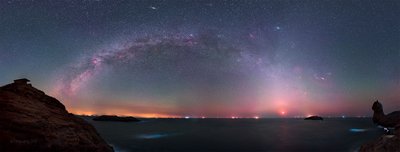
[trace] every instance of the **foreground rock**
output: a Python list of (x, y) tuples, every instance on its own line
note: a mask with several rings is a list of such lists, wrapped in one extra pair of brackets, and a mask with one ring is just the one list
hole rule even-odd
[(114, 150), (99, 136), (94, 127), (82, 119), (75, 116), (67, 112), (63, 104), (56, 99), (47, 95), (43, 92), (35, 88), (28, 84), (29, 80), (25, 79), (20, 79), (0, 88), (0, 151), (51, 151), (66, 152), (85, 151), (110, 152)]
[(311, 116), (304, 119), (305, 120), (323, 120), (323, 118), (319, 116)]
[(363, 144), (360, 149), (360, 152), (400, 152), (400, 139), (398, 136), (394, 135), (384, 135), (382, 136), (376, 140), (369, 143)]
[(113, 115), (101, 115), (103, 116), (99, 116), (92, 119), (95, 121), (111, 121), (126, 122), (136, 122), (140, 121), (139, 119), (132, 117), (120, 117)]
[(392, 127), (390, 128), (399, 127), (400, 125), (400, 111), (395, 111), (390, 113), (386, 115), (384, 113), (382, 104), (378, 101), (377, 101), (373, 103), (372, 109), (374, 112), (373, 117), (373, 121), (374, 123), (384, 127)]
[(373, 121), (374, 123), (382, 126), (385, 127), (395, 128), (394, 135), (383, 135), (374, 141), (364, 144), (360, 147), (360, 152), (400, 152), (400, 111), (396, 111), (388, 114), (389, 115), (385, 115), (383, 111), (383, 106), (377, 101), (375, 101), (372, 107), (373, 112), (374, 110)]

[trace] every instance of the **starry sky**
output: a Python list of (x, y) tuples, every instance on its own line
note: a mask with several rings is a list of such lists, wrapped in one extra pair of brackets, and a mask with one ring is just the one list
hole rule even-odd
[(282, 0), (222, 0), (218, 1), (210, 0), (69, 0), (62, 1), (44, 0), (1, 0), (0, 8), (0, 84), (4, 85), (17, 78), (29, 78), (34, 86), (61, 100), (70, 112), (78, 114), (112, 114), (148, 117), (290, 117), (314, 115), (331, 116), (370, 116), (372, 103), (378, 99), (383, 103), (385, 111), (400, 109), (400, 1), (392, 0), (375, 1), (367, 0), (306, 0), (302, 1)]

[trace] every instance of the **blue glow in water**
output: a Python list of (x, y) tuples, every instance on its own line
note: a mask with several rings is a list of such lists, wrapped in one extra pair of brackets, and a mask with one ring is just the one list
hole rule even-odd
[(368, 130), (366, 129), (360, 129), (356, 128), (352, 128), (351, 127), (350, 132), (364, 132)]
[(152, 134), (146, 134), (138, 135), (137, 138), (146, 139), (157, 139), (166, 137), (175, 135), (177, 134), (171, 133), (156, 133)]
[(165, 137), (169, 135), (163, 134), (145, 134), (143, 135), (139, 135), (138, 138), (149, 139), (155, 139)]

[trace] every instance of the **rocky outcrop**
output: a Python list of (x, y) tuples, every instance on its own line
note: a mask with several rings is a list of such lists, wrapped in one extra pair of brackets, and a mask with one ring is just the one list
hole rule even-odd
[(140, 121), (139, 119), (132, 117), (121, 117), (113, 115), (101, 115), (103, 116), (98, 116), (92, 119), (95, 121), (111, 121), (126, 122), (136, 122)]
[(382, 126), (385, 127), (395, 128), (394, 135), (383, 135), (374, 141), (364, 144), (360, 147), (360, 152), (400, 152), (400, 111), (396, 111), (385, 115), (383, 111), (383, 107), (381, 103), (378, 102), (380, 101), (375, 101), (372, 107), (373, 112), (374, 110), (373, 121), (374, 123)]
[(43, 92), (35, 88), (28, 84), (29, 80), (25, 79), (19, 79), (13, 83), (0, 87), (0, 151), (62, 151), (66, 152), (77, 151), (86, 151), (109, 152), (114, 150), (105, 142), (96, 131), (94, 127), (82, 119), (77, 117), (72, 114), (68, 113), (63, 104), (56, 99), (47, 95)]
[(400, 126), (400, 111), (395, 111), (386, 115), (384, 113), (382, 104), (378, 101), (374, 102), (374, 103), (372, 107), (373, 112), (374, 111), (373, 117), (373, 121), (374, 123), (384, 127), (396, 127)]
[(376, 140), (369, 143), (363, 144), (360, 148), (360, 152), (400, 152), (400, 140), (399, 136), (393, 135), (384, 135), (382, 136)]
[(323, 120), (323, 118), (319, 116), (311, 116), (304, 119), (305, 120)]

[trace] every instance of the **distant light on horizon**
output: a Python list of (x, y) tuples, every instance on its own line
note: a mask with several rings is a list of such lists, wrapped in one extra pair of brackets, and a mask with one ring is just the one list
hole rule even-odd
[[(262, 118), (258, 115), (249, 116), (247, 115), (241, 115), (239, 116), (235, 115), (227, 117), (221, 116), (199, 116), (191, 115), (193, 116), (184, 115), (178, 116), (180, 115), (174, 115), (150, 113), (125, 113), (117, 112), (120, 110), (116, 109), (113, 109), (106, 113), (97, 113), (93, 111), (88, 111), (72, 109), (67, 109), (70, 110), (72, 114), (79, 115), (93, 116), (104, 115), (109, 115), (126, 116), (130, 116), (140, 118), (175, 118), (190, 119), (195, 118), (199, 119), (216, 118), (227, 119), (225, 118), (236, 119), (243, 119), (241, 118), (247, 119), (251, 118), (252, 119), (258, 119)], [(349, 115), (351, 116), (345, 115), (338, 115), (334, 116), (326, 115), (313, 114), (295, 115), (288, 115), (287, 111), (278, 111), (278, 116), (276, 117), (284, 117), (303, 118), (308, 117), (316, 115), (321, 116), (328, 118), (340, 118), (355, 117), (362, 118), (369, 117), (369, 116)], [(264, 117), (267, 118), (277, 118), (272, 116), (273, 117)]]

